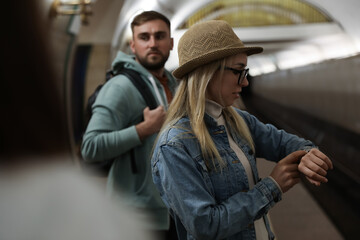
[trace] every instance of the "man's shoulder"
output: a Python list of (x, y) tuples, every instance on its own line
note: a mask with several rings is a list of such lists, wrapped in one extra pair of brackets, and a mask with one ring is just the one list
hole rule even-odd
[(125, 88), (126, 90), (130, 90), (129, 87), (131, 87), (131, 89), (135, 89), (134, 87), (133, 80), (143, 80), (147, 79), (147, 75), (141, 70), (134, 68), (124, 68), (120, 70), (115, 70), (115, 74), (109, 81), (108, 79), (109, 85), (114, 85), (118, 87)]
[(117, 107), (120, 103), (123, 107), (125, 103), (129, 103), (136, 104), (137, 102), (136, 98), (138, 90), (136, 88), (128, 78), (127, 76), (121, 75), (117, 75), (112, 78), (102, 87), (97, 98), (96, 103), (103, 105)]
[(107, 81), (104, 85), (102, 90), (107, 92), (107, 94), (123, 92), (127, 92), (133, 88), (132, 84), (130, 80), (127, 76), (121, 74), (117, 74)]

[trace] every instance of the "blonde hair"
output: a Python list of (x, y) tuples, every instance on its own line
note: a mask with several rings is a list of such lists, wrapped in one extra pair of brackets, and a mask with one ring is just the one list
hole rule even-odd
[[(183, 78), (181, 80), (175, 95), (169, 107), (163, 128), (174, 127), (174, 124), (181, 118), (185, 116), (189, 117), (191, 129), (188, 131), (193, 133), (199, 142), (203, 157), (208, 168), (212, 166), (214, 169), (218, 170), (217, 164), (221, 169), (226, 166), (226, 162), (221, 157), (211, 137), (204, 121), (205, 111), (206, 90), (209, 83), (219, 68), (220, 68), (220, 77), (222, 82), (223, 69), (226, 64), (226, 59), (222, 59), (200, 67), (196, 69)], [(230, 106), (223, 109), (225, 121), (230, 128), (234, 130), (247, 141), (254, 151), (254, 144), (249, 130), (243, 118)]]

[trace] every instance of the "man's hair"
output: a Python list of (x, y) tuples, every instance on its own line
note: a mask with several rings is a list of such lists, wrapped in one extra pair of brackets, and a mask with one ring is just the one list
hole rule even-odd
[(137, 26), (139, 26), (149, 21), (156, 20), (158, 19), (164, 21), (168, 26), (170, 32), (170, 21), (167, 17), (160, 13), (155, 11), (145, 11), (141, 13), (134, 18), (131, 24), (131, 28), (132, 32), (134, 31), (134, 27)]

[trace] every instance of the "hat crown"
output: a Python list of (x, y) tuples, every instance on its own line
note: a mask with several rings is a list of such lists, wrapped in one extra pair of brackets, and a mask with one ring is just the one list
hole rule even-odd
[(242, 53), (246, 54), (247, 56), (264, 51), (261, 47), (245, 47), (243, 43), (235, 33), (230, 25), (226, 21), (220, 20), (209, 20), (211, 21), (202, 22), (194, 25), (189, 28), (180, 39), (178, 46), (179, 67), (172, 74), (177, 78), (181, 78), (192, 71), (201, 66), (209, 63), (218, 60), (234, 55)]
[(236, 47), (244, 47), (244, 45), (234, 32), (230, 25), (226, 21), (220, 20), (210, 20), (210, 21), (199, 23), (195, 25), (187, 31), (179, 41), (178, 49), (179, 61), (180, 65), (184, 64), (189, 61), (195, 58), (227, 48)]

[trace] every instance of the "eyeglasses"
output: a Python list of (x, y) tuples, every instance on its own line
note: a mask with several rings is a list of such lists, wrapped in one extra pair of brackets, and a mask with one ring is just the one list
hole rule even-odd
[(229, 67), (224, 67), (224, 70), (228, 70), (233, 71), (233, 72), (235, 75), (239, 74), (238, 83), (238, 85), (241, 85), (244, 79), (248, 76), (249, 68), (248, 68), (241, 70), (236, 69)]

